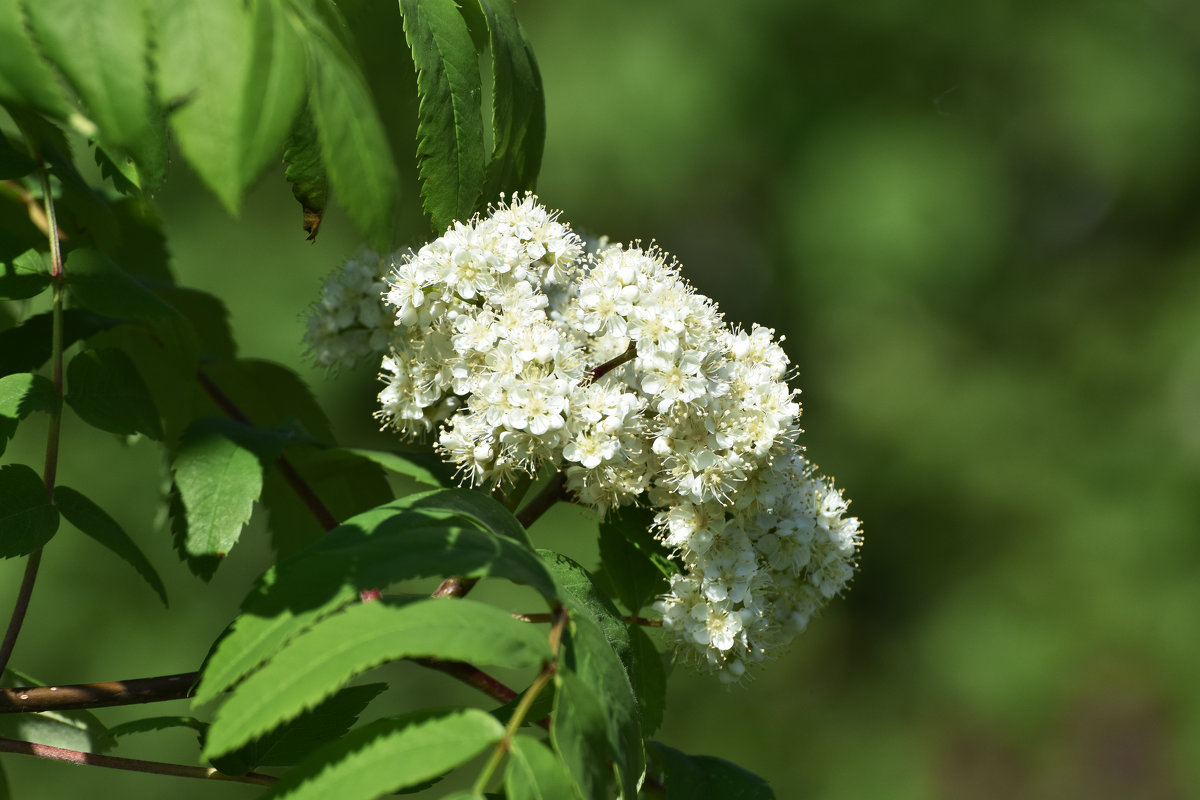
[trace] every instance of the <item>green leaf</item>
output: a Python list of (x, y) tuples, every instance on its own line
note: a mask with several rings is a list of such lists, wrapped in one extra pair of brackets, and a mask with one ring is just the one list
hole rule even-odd
[(310, 78), (312, 85), (309, 105), (319, 138), (321, 154), (329, 180), (341, 203), (372, 246), (381, 251), (389, 251), (399, 198), (399, 178), (384, 129), (366, 81), (354, 57), (318, 15), (310, 13), (304, 16)]
[(631, 677), (638, 703), (639, 716), (643, 736), (648, 736), (654, 733), (661, 725), (666, 699), (666, 674), (662, 656), (650, 636), (641, 626), (630, 624), (629, 629), (633, 658), (633, 667)]
[[(383, 471), (377, 464), (346, 451), (298, 444), (285, 448), (284, 455), (292, 468), (319, 499), (335, 520), (342, 520), (387, 502), (395, 496)], [(279, 555), (292, 555), (327, 532), (279, 469), (271, 469), (266, 476), (262, 501), (269, 515), (272, 546)]]
[(188, 556), (212, 556), (223, 557), (236, 542), (244, 525), (248, 522), (253, 504), (261, 492), (262, 470), (258, 457), (249, 449), (221, 433), (201, 428), (190, 428), (184, 435), (172, 463), (175, 483), (186, 514), (187, 524), (187, 537), (184, 548)]
[(514, 193), (534, 188), (541, 162), (545, 136), (545, 113), (542, 80), (532, 51), (517, 20), (513, 0), (477, 0), (487, 18), (491, 45), (493, 82), (492, 103), (493, 152), (488, 166), (483, 198), (489, 202), (503, 192)]
[(555, 677), (556, 694), (554, 711), (552, 716), (551, 739), (555, 749), (561, 756), (578, 788), (577, 793), (588, 799), (614, 797), (616, 780), (611, 764), (612, 752), (607, 733), (607, 713), (603, 703), (591, 686), (573, 672), (559, 671)]
[(65, 400), (85, 422), (101, 430), (124, 435), (143, 433), (157, 440), (164, 438), (160, 419), (149, 391), (132, 361), (120, 350), (105, 348), (80, 351), (69, 363), (67, 369), (68, 393)]
[[(52, 313), (46, 312), (26, 319), (21, 325), (0, 332), (0, 376), (36, 370), (49, 360), (51, 352)], [(116, 321), (79, 309), (68, 309), (63, 312), (63, 350), (76, 342), (115, 325)]]
[(165, 607), (168, 603), (165, 586), (149, 560), (116, 521), (97, 505), (80, 493), (68, 487), (59, 485), (54, 492), (54, 504), (65, 519), (83, 533), (108, 549), (133, 567), (159, 596)]
[(368, 800), (422, 783), (460, 765), (501, 739), (504, 728), (491, 716), (474, 708), (436, 713), (424, 712), (373, 722), (320, 749), (302, 764), (290, 771), (261, 796), (262, 800), (325, 800), (334, 796), (340, 800)]
[(285, 178), (291, 185), (294, 198), (302, 205), (302, 227), (309, 241), (315, 240), (324, 215), (328, 196), (328, 181), (321, 155), (321, 147), (310, 106), (299, 115), (288, 138), (283, 156), (286, 165)]
[(518, 735), (512, 739), (505, 776), (505, 785), (507, 800), (579, 800), (578, 790), (564, 763), (541, 741), (525, 735)]
[[(34, 171), (37, 166), (36, 162), (23, 152), (18, 151), (10, 142), (8, 137), (0, 131), (0, 180), (9, 180), (23, 177)], [(5, 5), (14, 0), (0, 0), (0, 47), (3, 47), (4, 27), (3, 19), (6, 12)], [(5, 79), (2, 72), (4, 66), (0, 65), (0, 85)], [(0, 89), (0, 97), (2, 97), (2, 89)]]
[(430, 215), (435, 231), (445, 230), (453, 221), (470, 219), (476, 207), (484, 184), (484, 137), (481, 107), (482, 89), (477, 57), (467, 26), (454, 0), (400, 0), (406, 39), (413, 56), (419, 96), (417, 157), (425, 210)]
[(667, 550), (653, 536), (650, 530), (653, 514), (644, 509), (623, 509), (618, 516), (601, 521), (599, 529), (599, 547), (602, 573), (621, 601), (632, 613), (636, 613), (658, 595), (665, 593), (669, 587), (667, 577), (677, 571), (674, 563), (669, 560)]
[[(204, 365), (203, 376), (218, 392), (229, 400), (253, 425), (263, 428), (295, 427), (296, 423), (314, 440), (321, 443), (332, 444), (334, 439), (331, 423), (305, 382), (293, 371), (281, 365), (266, 361), (253, 359), (241, 359), (234, 361), (209, 363)], [(213, 404), (210, 416), (224, 416), (227, 409)]]
[(20, 421), (35, 411), (53, 411), (56, 400), (56, 391), (52, 382), (43, 376), (31, 373), (18, 373), (0, 377), (0, 455), (5, 451), (8, 441), (14, 434)]
[(658, 742), (649, 742), (653, 773), (659, 776), (667, 798), (686, 798), (690, 800), (774, 800), (775, 794), (762, 778), (730, 762), (710, 756), (690, 756)]
[(371, 461), (392, 472), (407, 476), (420, 483), (440, 488), (451, 485), (452, 473), (448, 466), (433, 453), (422, 450), (416, 450), (406, 453), (355, 448), (345, 448), (345, 452), (355, 454)]
[(0, 266), (0, 299), (21, 300), (35, 297), (51, 284), (48, 265), (48, 259), (42, 254), (34, 250), (28, 250), (15, 258), (10, 262)]
[(78, 304), (99, 314), (120, 319), (151, 320), (178, 316), (178, 312), (97, 250), (81, 248), (70, 252), (65, 267), (67, 284), (73, 298)]
[[(82, 709), (71, 710), (34, 712), (0, 715), (0, 735), (31, 742), (85, 752), (101, 753), (111, 748), (116, 743), (111, 733), (92, 712)], [(43, 686), (47, 684), (10, 666), (0, 674), (4, 686)]]
[(184, 155), (231, 213), (237, 213), (244, 192), (272, 157), (281, 153), (284, 141), (304, 97), (304, 48), (276, 2), (259, 0), (249, 6), (242, 0), (174, 0), (159, 6), (160, 92), (165, 102), (181, 104), (170, 120)]
[(124, 722), (109, 728), (109, 733), (115, 738), (141, 733), (154, 732), (175, 728), (186, 728), (199, 733), (206, 732), (208, 724), (190, 716), (157, 716)]
[(98, 129), (97, 134), (101, 142), (129, 153), (137, 164), (142, 190), (153, 191), (162, 181), (168, 163), (164, 114), (152, 93), (150, 23), (145, 0), (110, 0), (104, 3), (78, 3), (73, 0), (38, 0), (27, 4), (31, 27), (47, 57), (56, 65), (82, 100)]
[(414, 508), (428, 495), (414, 495), (353, 517), (305, 550), (283, 561), (263, 576), (243, 603), (243, 612), (211, 655), (194, 699), (195, 706), (209, 702), (278, 651), (289, 640), (325, 616), (356, 599), (360, 590), (384, 587), (401, 580), (458, 575), (471, 578), (493, 575), (529, 585), (553, 603), (558, 591), (544, 564), (525, 543), (481, 529), (437, 508)]
[[(577, 675), (594, 696), (589, 699), (577, 685), (563, 701), (570, 710), (569, 723), (563, 734), (572, 744), (574, 759), (567, 758), (567, 751), (559, 747), (586, 797), (597, 796), (592, 790), (607, 784), (594, 774), (595, 766), (587, 766), (580, 759), (596, 749), (594, 725), (602, 724), (608, 750), (606, 757), (617, 769), (623, 796), (633, 798), (645, 766), (637, 700), (632, 687), (632, 651), (627, 628), (609, 599), (599, 591), (589, 573), (565, 555), (539, 550), (561, 587), (570, 616), (570, 634), (564, 641), (564, 654), (560, 661), (560, 674)], [(603, 709), (599, 717), (593, 715), (592, 699)]]
[(0, 467), (0, 558), (8, 558), (30, 554), (39, 549), (53, 537), (59, 525), (59, 513), (49, 501), (42, 479), (28, 466), (21, 464), (11, 464)]
[(199, 355), (206, 359), (231, 360), (236, 356), (236, 347), (229, 322), (229, 313), (223, 302), (218, 297), (202, 291), (181, 287), (168, 287), (158, 291), (159, 296), (189, 321), (196, 335)]
[(26, 25), (25, 11), (20, 0), (0, 0), (0, 102), (18, 106), (27, 106), (53, 117), (64, 120), (72, 113), (60, 89), (58, 79), (30, 37)]
[(291, 766), (301, 761), (320, 747), (345, 735), (368, 704), (389, 687), (384, 682), (344, 688), (318, 705), (270, 733), (212, 761), (214, 767), (227, 774), (242, 775), (259, 766)]
[(311, 708), (358, 674), (386, 662), (414, 656), (515, 668), (535, 666), (552, 657), (544, 631), (519, 621), (498, 608), (468, 600), (426, 599), (395, 605), (386, 600), (356, 605), (342, 613), (325, 619), (287, 645), (262, 668), (239, 686), (216, 714), (205, 748), (206, 757), (221, 755)]

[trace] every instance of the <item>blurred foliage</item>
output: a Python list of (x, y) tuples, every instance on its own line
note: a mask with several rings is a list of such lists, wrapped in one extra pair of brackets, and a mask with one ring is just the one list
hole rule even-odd
[[(538, 54), (547, 89), (548, 139), (539, 189), (577, 227), (622, 239), (655, 237), (734, 321), (767, 323), (786, 334), (804, 392), (810, 456), (845, 487), (866, 527), (861, 574), (851, 592), (755, 682), (729, 692), (703, 676), (673, 681), (661, 736), (687, 752), (720, 754), (768, 778), (781, 798), (1181, 798), (1200, 783), (1200, 638), (1196, 632), (1200, 595), (1200, 297), (1200, 8), (1188, 0), (1064, 3), (922, 0), (688, 2), (521, 0), (518, 10)], [(345, 219), (331, 213), (315, 246), (304, 244), (285, 184), (271, 176), (233, 222), (177, 165), (159, 197), (180, 279), (199, 288), (242, 286), (229, 301), (237, 340), (261, 348), (250, 354), (299, 365), (303, 310), (315, 298), (320, 277), (356, 247)], [(205, 641), (191, 632), (145, 641), (165, 617), (143, 585), (92, 560), (96, 547), (83, 541), (73, 562), (49, 560), (20, 650), (38, 657), (25, 668), (63, 682), (190, 670), (203, 653), (173, 650), (173, 642)], [(265, 557), (248, 548), (218, 581), (173, 599), (173, 618), (216, 633)], [(372, 438), (373, 368), (316, 383), (349, 438)], [(13, 787), (38, 785), (49, 796), (74, 796), (89, 778), (53, 765), (12, 763)], [(129, 531), (151, 529), (153, 511), (134, 504), (134, 485), (157, 475), (151, 462), (142, 476), (112, 476), (108, 505)], [(67, 423), (65, 478), (103, 463), (115, 443)], [(560, 514), (534, 529), (548, 547), (574, 535), (583, 564), (594, 564), (594, 525)], [(75, 608), (71, 588), (82, 583), (111, 590), (111, 607)], [(162, 777), (132, 776), (103, 781), (136, 796), (163, 790)], [(165, 536), (146, 548), (169, 582), (176, 564)], [(171, 785), (179, 797), (232, 797), (237, 787)], [(82, 653), (74, 637), (98, 626), (112, 641)], [(16, 585), (13, 565), (0, 563), (0, 586)], [(40, 442), (19, 436), (12, 446), (36, 453)]]

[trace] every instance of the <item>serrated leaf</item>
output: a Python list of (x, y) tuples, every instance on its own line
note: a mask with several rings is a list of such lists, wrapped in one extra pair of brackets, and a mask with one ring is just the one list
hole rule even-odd
[(42, 480), (32, 468), (22, 464), (11, 464), (0, 467), (0, 558), (8, 558), (30, 554), (43, 546), (55, 535), (59, 522), (59, 513), (50, 502)]
[(0, 101), (11, 105), (31, 107), (52, 117), (65, 120), (72, 112), (64, 97), (56, 76), (31, 39), (26, 26), (25, 13), (20, 0), (0, 0)]
[(59, 485), (54, 492), (54, 504), (64, 518), (83, 533), (111, 551), (135, 569), (159, 596), (165, 606), (169, 605), (165, 586), (149, 560), (117, 522), (95, 503), (80, 493), (68, 487)]
[(492, 107), (493, 151), (487, 170), (483, 199), (490, 202), (502, 192), (514, 193), (533, 188), (540, 168), (545, 138), (545, 113), (542, 80), (532, 51), (517, 20), (513, 0), (477, 0), (487, 19), (491, 42), (493, 80)]
[[(7, 136), (0, 132), (0, 180), (9, 180), (23, 177), (34, 171), (37, 166), (36, 162), (27, 155), (13, 147)], [(0, 47), (3, 47), (5, 22), (3, 20), (7, 11), (5, 7), (11, 0), (0, 0)], [(4, 83), (3, 65), (0, 63), (0, 86)], [(0, 87), (0, 98), (3, 98), (3, 89)], [(5, 56), (0, 56), (1, 61)]]
[(379, 720), (356, 730), (319, 750), (303, 763), (290, 771), (261, 796), (262, 800), (325, 800), (334, 796), (340, 800), (371, 800), (384, 794), (410, 787), (437, 776), (469, 760), (504, 736), (502, 726), (489, 715), (475, 708), (436, 713), (423, 712), (402, 717)]
[(110, 0), (104, 3), (78, 3), (73, 0), (38, 0), (27, 5), (30, 25), (45, 54), (59, 69), (82, 100), (98, 129), (97, 135), (102, 142), (128, 152), (139, 166), (139, 184), (143, 190), (152, 191), (163, 181), (167, 162), (166, 131), (163, 111), (152, 94), (150, 28), (145, 0)]
[[(16, 327), (0, 332), (0, 376), (36, 370), (49, 360), (51, 352), (52, 313), (46, 312), (30, 317)], [(63, 312), (63, 350), (78, 341), (115, 325), (117, 321), (78, 309), (68, 309)]]
[[(111, 733), (93, 713), (84, 709), (73, 710), (33, 712), (0, 715), (0, 735), (41, 744), (86, 752), (103, 753), (116, 743)], [(9, 666), (0, 676), (5, 686), (42, 686), (47, 684), (28, 674)]]
[(163, 436), (161, 421), (149, 391), (132, 361), (120, 350), (105, 348), (84, 350), (71, 359), (67, 368), (67, 402), (84, 421), (101, 430), (124, 435), (142, 433), (160, 441)]
[(99, 251), (83, 248), (71, 251), (65, 267), (68, 288), (74, 301), (93, 312), (120, 319), (151, 320), (178, 316), (178, 312), (146, 288)]
[(354, 57), (320, 17), (310, 13), (303, 16), (312, 91), (308, 104), (318, 133), (322, 159), (330, 183), (340, 202), (374, 248), (389, 251), (399, 198), (399, 177), (382, 123), (365, 79)]
[(512, 739), (505, 775), (506, 800), (576, 800), (580, 797), (576, 785), (564, 763), (542, 742), (525, 735), (518, 735)]
[(262, 483), (262, 468), (258, 458), (252, 451), (219, 432), (188, 428), (171, 463), (175, 483), (186, 514), (187, 524), (186, 553), (191, 556), (212, 556), (223, 557), (236, 542), (244, 526), (249, 520), (253, 504), (260, 495)]
[(0, 377), (0, 455), (5, 451), (8, 441), (14, 434), (20, 421), (35, 411), (53, 411), (56, 401), (56, 391), (52, 382), (43, 376), (32, 373), (18, 373)]
[(21, 300), (35, 297), (48, 287), (51, 282), (46, 256), (34, 250), (28, 250), (0, 267), (0, 299)]
[(774, 800), (775, 794), (762, 778), (728, 761), (710, 756), (690, 756), (658, 742), (648, 742), (655, 774), (659, 775), (667, 798), (687, 798), (691, 800)]
[(652, 535), (649, 528), (654, 516), (645, 510), (624, 509), (616, 518), (602, 520), (599, 527), (599, 547), (602, 572), (620, 600), (632, 613), (636, 613), (655, 597), (666, 592), (669, 586), (667, 576), (676, 572), (665, 548)]
[(432, 452), (415, 451), (410, 453), (354, 448), (345, 448), (345, 452), (360, 456), (373, 462), (392, 472), (407, 476), (420, 483), (438, 488), (450, 486), (452, 482), (452, 472), (448, 466)]
[(212, 761), (215, 767), (226, 774), (241, 775), (259, 766), (291, 766), (301, 761), (320, 747), (345, 735), (368, 704), (388, 687), (384, 682), (344, 688), (318, 705), (270, 733)]
[(639, 625), (631, 624), (629, 630), (633, 659), (633, 667), (631, 677), (638, 703), (639, 716), (643, 737), (652, 735), (661, 725), (666, 699), (666, 673), (661, 655), (650, 636)]
[(235, 690), (217, 712), (204, 750), (207, 758), (226, 753), (313, 707), (355, 676), (382, 663), (412, 657), (426, 657), (514, 668), (533, 667), (552, 657), (544, 631), (517, 620), (498, 608), (469, 600), (426, 599), (395, 605), (386, 600), (357, 605), (338, 615), (324, 619), (289, 644)]
[(193, 701), (196, 706), (212, 700), (279, 650), (285, 643), (323, 617), (356, 599), (360, 590), (385, 587), (397, 581), (453, 575), (468, 577), (496, 576), (531, 586), (553, 603), (558, 591), (544, 564), (525, 543), (474, 527), (449, 512), (412, 506), (425, 496), (415, 495), (354, 516), (302, 552), (284, 560), (262, 577), (243, 603), (243, 611), (211, 655)]
[(302, 205), (302, 227), (309, 241), (315, 240), (324, 215), (328, 197), (328, 180), (321, 156), (321, 147), (310, 107), (306, 107), (297, 118), (286, 143), (283, 159), (286, 164), (285, 178), (291, 185), (294, 198)]
[(153, 732), (175, 728), (186, 728), (201, 734), (208, 729), (208, 725), (194, 717), (186, 716), (158, 716), (124, 722), (109, 728), (109, 732), (115, 739), (134, 734)]
[(588, 799), (614, 797), (617, 780), (611, 765), (612, 752), (607, 733), (606, 710), (593, 688), (573, 672), (561, 671), (555, 675), (556, 696), (551, 729), (551, 740), (566, 765), (578, 789), (577, 793)]
[(406, 38), (414, 60), (419, 97), (417, 158), (425, 210), (430, 215), (435, 231), (446, 230), (454, 220), (466, 220), (472, 216), (483, 188), (485, 157), (481, 106), (482, 90), (477, 58), (468, 28), (454, 0), (400, 0)]
[(278, 155), (301, 103), (304, 84), (304, 48), (290, 25), (283, 18), (278, 4), (262, 0), (248, 5), (240, 0), (177, 0), (159, 6), (160, 91), (165, 101), (181, 104), (170, 120), (184, 155), (231, 213), (237, 213), (243, 193), (273, 155)]
[[(283, 453), (291, 466), (335, 520), (341, 520), (388, 502), (394, 495), (382, 469), (375, 463), (348, 452), (301, 444), (287, 447)], [(268, 512), (272, 547), (279, 556), (291, 555), (312, 543), (326, 532), (311, 510), (278, 469), (272, 469), (265, 478), (262, 502)]]
[[(645, 766), (637, 701), (632, 684), (632, 651), (627, 628), (609, 599), (600, 592), (590, 574), (567, 556), (549, 551), (539, 551), (562, 589), (564, 601), (570, 613), (570, 634), (564, 641), (564, 653), (560, 661), (560, 674), (577, 675), (603, 708), (601, 719), (608, 748), (607, 758), (616, 766), (623, 797), (634, 798)], [(590, 698), (581, 695), (577, 686), (574, 695), (564, 701), (573, 711), (573, 734), (576, 760), (566, 759), (587, 798), (589, 786), (603, 786), (595, 774), (586, 773), (581, 757), (595, 748), (593, 726), (598, 723), (591, 711)]]

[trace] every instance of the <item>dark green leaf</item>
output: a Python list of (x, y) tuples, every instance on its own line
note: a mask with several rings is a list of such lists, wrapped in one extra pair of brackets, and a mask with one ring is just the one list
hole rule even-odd
[(46, 256), (36, 251), (30, 250), (16, 257), (10, 262), (0, 266), (0, 299), (19, 300), (35, 297), (51, 284), (51, 280)]
[(465, 709), (432, 714), (427, 712), (376, 721), (352, 732), (340, 740), (320, 749), (301, 765), (289, 772), (262, 796), (262, 800), (326, 800), (334, 796), (340, 800), (367, 800), (421, 783), (469, 760), (503, 736), (503, 728), (493, 717), (476, 709)]
[[(49, 311), (29, 318), (20, 325), (0, 332), (0, 376), (36, 370), (49, 360), (51, 353), (51, 338), (52, 316)], [(115, 325), (115, 321), (89, 312), (77, 309), (69, 309), (63, 312), (63, 345), (64, 349), (78, 341)]]
[(481, 106), (482, 90), (477, 58), (470, 34), (454, 0), (400, 0), (406, 38), (413, 56), (419, 93), (417, 154), (425, 210), (430, 216), (435, 230), (444, 230), (455, 220), (466, 220), (473, 214), (484, 184), (484, 138)]
[[(41, 744), (86, 752), (101, 753), (111, 748), (115, 743), (114, 737), (92, 712), (82, 709), (71, 710), (34, 712), (18, 714), (0, 714), (0, 735)], [(10, 666), (0, 674), (4, 686), (43, 686), (47, 684)]]
[(150, 25), (144, 0), (110, 0), (104, 3), (78, 3), (73, 0), (39, 0), (27, 4), (31, 27), (47, 57), (57, 66), (80, 97), (97, 127), (99, 141), (129, 153), (138, 165), (141, 189), (152, 191), (160, 184), (166, 171), (167, 153), (164, 114), (152, 93)]
[(666, 673), (662, 657), (650, 636), (641, 626), (630, 624), (629, 630), (633, 656), (633, 669), (631, 676), (638, 703), (639, 716), (643, 736), (651, 736), (661, 725), (666, 699)]
[(94, 159), (100, 170), (102, 178), (110, 182), (117, 191), (129, 197), (139, 197), (142, 193), (137, 172), (137, 168), (132, 159), (112, 155), (97, 142), (94, 146)]
[[(241, 359), (234, 361), (209, 363), (203, 366), (204, 381), (236, 407), (252, 425), (264, 428), (295, 427), (296, 422), (314, 441), (333, 444), (334, 438), (330, 422), (304, 381), (293, 371), (281, 365), (266, 361), (251, 359)], [(210, 416), (225, 415), (229, 410), (222, 405), (213, 405)]]
[(409, 453), (351, 448), (346, 448), (345, 452), (360, 456), (380, 465), (389, 471), (404, 475), (426, 485), (440, 488), (451, 485), (452, 472), (445, 463), (432, 452), (414, 451)]
[(223, 302), (214, 295), (194, 289), (179, 287), (170, 287), (158, 291), (159, 296), (187, 319), (196, 333), (199, 355), (207, 359), (230, 360), (236, 356), (236, 346), (229, 323), (229, 313)]
[[(286, 447), (284, 454), (290, 465), (335, 520), (342, 520), (387, 502), (395, 496), (382, 470), (377, 464), (346, 451), (299, 444)], [(273, 549), (280, 555), (290, 555), (310, 544), (325, 533), (325, 528), (278, 468), (269, 472), (265, 480), (262, 501), (268, 512)]]
[(161, 579), (148, 559), (118, 523), (97, 505), (80, 493), (68, 487), (61, 485), (55, 488), (54, 503), (63, 517), (82, 532), (107, 548), (134, 568), (160, 597), (164, 605), (168, 605), (166, 590)]
[(169, 264), (170, 257), (161, 221), (157, 217), (152, 206), (136, 198), (125, 198), (107, 206), (113, 216), (119, 234), (112, 254), (113, 260), (132, 276), (144, 281), (160, 290), (165, 287), (172, 287), (175, 282)]
[(161, 54), (160, 91), (165, 101), (180, 104), (170, 121), (184, 155), (230, 211), (236, 214), (244, 191), (273, 155), (277, 157), (301, 102), (304, 85), (304, 55), (302, 45), (275, 2), (259, 0), (249, 6), (241, 0), (178, 0), (161, 5), (159, 43)]
[(124, 722), (109, 728), (109, 733), (115, 738), (141, 733), (153, 732), (175, 728), (186, 728), (202, 734), (209, 726), (194, 717), (186, 716), (157, 716)]
[(369, 703), (388, 687), (385, 683), (376, 683), (344, 688), (318, 705), (268, 734), (234, 751), (212, 760), (213, 765), (226, 774), (241, 775), (259, 766), (291, 766), (301, 761), (325, 743), (336, 740), (346, 734)]
[(578, 800), (579, 794), (576, 785), (564, 763), (542, 742), (525, 735), (518, 735), (512, 739), (505, 776), (506, 800)]
[(236, 542), (261, 491), (262, 469), (258, 458), (252, 451), (220, 433), (200, 427), (186, 431), (172, 462), (175, 484), (186, 513), (187, 533), (185, 548), (188, 555), (223, 557)]
[(20, 0), (0, 0), (0, 102), (17, 106), (28, 106), (52, 117), (64, 120), (72, 113), (63, 95), (57, 77), (28, 35), (24, 10)]
[[(17, 150), (10, 142), (7, 136), (0, 132), (0, 180), (9, 180), (23, 177), (36, 169), (36, 162), (24, 153)], [(3, 19), (7, 12), (6, 5), (14, 0), (0, 0), (0, 48), (3, 44), (5, 34), (3, 30), (4, 24)], [(0, 88), (4, 83), (2, 62), (5, 56), (0, 56)], [(0, 98), (3, 98), (3, 88), (0, 89)]]
[(522, 542), (466, 525), (453, 514), (433, 508), (414, 508), (425, 496), (417, 494), (355, 516), (297, 555), (284, 560), (264, 576), (243, 603), (243, 612), (213, 652), (194, 700), (197, 705), (209, 702), (280, 649), (287, 641), (323, 617), (356, 599), (360, 590), (385, 587), (397, 581), (454, 575), (469, 577), (497, 576), (531, 586), (553, 602), (558, 590), (541, 560)]
[(162, 424), (150, 393), (132, 361), (120, 350), (105, 348), (80, 351), (67, 366), (68, 403), (85, 422), (102, 430), (119, 434), (143, 433), (152, 438), (161, 440), (163, 436)]
[(627, 626), (620, 613), (609, 598), (600, 590), (591, 574), (576, 562), (561, 553), (539, 549), (538, 553), (546, 563), (564, 593), (564, 599), (572, 613), (585, 612), (597, 625), (627, 671), (632, 667), (632, 655)]
[(35, 411), (52, 411), (55, 405), (56, 393), (53, 383), (45, 377), (31, 373), (18, 373), (0, 377), (0, 455), (5, 451), (8, 441), (16, 431), (19, 421)]
[(397, 605), (384, 601), (356, 605), (344, 612), (321, 621), (295, 639), (237, 688), (217, 712), (204, 750), (207, 757), (223, 754), (293, 718), (335, 692), (356, 675), (385, 662), (416, 656), (514, 668), (535, 666), (552, 657), (544, 630), (517, 620), (498, 608), (469, 600), (425, 599)]
[(559, 670), (555, 677), (556, 690), (554, 711), (552, 717), (551, 738), (555, 749), (562, 757), (578, 789), (576, 793), (590, 800), (597, 798), (609, 798), (615, 795), (616, 781), (611, 762), (613, 756), (607, 733), (607, 714), (604, 704), (593, 688), (573, 672)]
[(493, 152), (488, 166), (483, 198), (488, 201), (494, 200), (502, 192), (514, 193), (534, 188), (541, 162), (545, 135), (544, 93), (540, 74), (531, 49), (517, 21), (513, 0), (477, 0), (487, 18), (491, 38), (493, 85), (492, 101)]
[(341, 203), (372, 245), (382, 251), (389, 251), (399, 198), (399, 178), (386, 135), (369, 89), (355, 58), (320, 17), (310, 13), (303, 18), (307, 34), (309, 73), (312, 85), (309, 107), (318, 132), (321, 154), (329, 180)]
[(328, 193), (328, 181), (321, 155), (320, 143), (312, 116), (311, 108), (305, 108), (297, 118), (287, 141), (283, 157), (286, 164), (285, 178), (292, 186), (292, 194), (302, 207), (302, 227), (309, 241), (315, 240), (326, 209)]
[(11, 464), (0, 467), (0, 558), (9, 558), (29, 554), (40, 548), (54, 536), (59, 524), (59, 513), (49, 501), (42, 479), (28, 466), (21, 464)]
[(768, 784), (760, 777), (730, 762), (710, 756), (690, 756), (658, 742), (649, 742), (649, 749), (654, 773), (659, 776), (667, 799), (694, 800), (774, 800), (775, 796)]
[(150, 291), (100, 252), (89, 249), (77, 249), (69, 254), (65, 267), (68, 287), (74, 300), (84, 307), (103, 315), (120, 319), (151, 320), (178, 316), (178, 312)]
[(623, 509), (618, 516), (601, 521), (599, 532), (601, 571), (621, 601), (631, 612), (636, 613), (658, 595), (666, 592), (668, 588), (667, 576), (676, 571), (665, 548), (655, 539), (650, 531), (653, 515), (645, 509)]

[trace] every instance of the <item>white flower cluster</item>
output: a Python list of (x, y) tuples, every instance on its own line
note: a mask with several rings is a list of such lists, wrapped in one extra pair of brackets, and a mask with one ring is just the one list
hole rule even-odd
[(379, 300), (387, 287), (382, 276), (385, 262), (377, 253), (365, 250), (327, 278), (323, 284), (321, 298), (309, 317), (304, 341), (315, 362), (320, 366), (333, 368), (354, 366), (361, 358), (374, 357), (387, 350), (394, 332), (394, 320)]
[(565, 476), (566, 488), (577, 502), (601, 511), (640, 501), (657, 510), (657, 535), (683, 564), (657, 608), (682, 646), (736, 681), (749, 665), (774, 654), (805, 626), (809, 617), (847, 584), (861, 539), (856, 518), (845, 517), (846, 503), (829, 481), (816, 476), (796, 443), (800, 405), (786, 382), (789, 362), (770, 329), (735, 330), (726, 325), (715, 304), (692, 288), (658, 249), (607, 245), (585, 255), (583, 241), (528, 194), (467, 223), (457, 223), (440, 238), (399, 260), (387, 277), (386, 305), (396, 327), (383, 365), (380, 419), (404, 434), (436, 433), (438, 448), (475, 485), (500, 483), (551, 465)]

